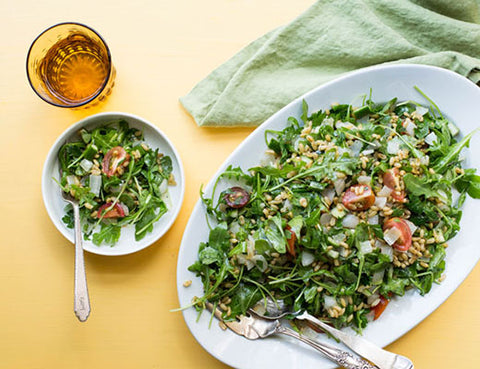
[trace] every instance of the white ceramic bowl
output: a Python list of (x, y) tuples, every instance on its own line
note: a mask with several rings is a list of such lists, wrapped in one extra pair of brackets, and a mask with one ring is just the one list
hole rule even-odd
[(83, 241), (83, 249), (96, 254), (107, 255), (126, 255), (144, 249), (162, 237), (172, 225), (178, 214), (183, 200), (185, 187), (183, 167), (178, 152), (164, 133), (151, 123), (140, 117), (128, 113), (110, 112), (92, 115), (72, 125), (58, 137), (48, 154), (44, 165), (42, 177), (42, 194), (46, 209), (52, 221), (57, 228), (70, 242), (74, 243), (74, 236), (73, 229), (67, 228), (61, 219), (65, 214), (66, 203), (62, 198), (60, 188), (53, 178), (59, 179), (59, 170), (58, 151), (65, 142), (79, 140), (77, 133), (81, 128), (91, 129), (119, 119), (123, 119), (128, 122), (129, 126), (142, 130), (144, 134), (144, 140), (152, 148), (158, 148), (160, 152), (171, 157), (173, 166), (173, 173), (176, 182), (176, 186), (169, 186), (169, 194), (172, 201), (167, 213), (162, 216), (154, 225), (153, 231), (149, 233), (140, 241), (135, 241), (133, 227), (129, 226), (124, 227), (119, 241), (114, 246), (104, 245), (98, 246), (89, 241)]

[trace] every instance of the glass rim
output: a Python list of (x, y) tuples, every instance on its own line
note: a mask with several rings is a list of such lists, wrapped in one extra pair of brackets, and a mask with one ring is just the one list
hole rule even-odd
[[(43, 30), (32, 42), (30, 46), (27, 54), (26, 63), (26, 67), (27, 79), (33, 91), (44, 101), (54, 106), (64, 108), (74, 108), (83, 106), (91, 102), (101, 94), (104, 90), (108, 83), (110, 79), (111, 73), (113, 68), (111, 55), (110, 50), (106, 42), (102, 36), (94, 29), (82, 23), (78, 22), (61, 22), (53, 25)], [(29, 65), (30, 55), (35, 44), (45, 33), (54, 28), (66, 25), (74, 25), (83, 27), (91, 31), (96, 35), (97, 35), (103, 44), (106, 50), (108, 59), (108, 72), (107, 77), (103, 83), (100, 89), (91, 97), (87, 100), (77, 104), (67, 105), (63, 105), (50, 101), (46, 100), (37, 90), (32, 83), (30, 74), (29, 69)]]

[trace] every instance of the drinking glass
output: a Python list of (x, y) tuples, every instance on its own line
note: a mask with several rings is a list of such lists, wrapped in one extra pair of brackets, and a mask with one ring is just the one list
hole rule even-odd
[(114, 83), (116, 71), (112, 63), (110, 51), (105, 41), (96, 31), (85, 25), (78, 23), (59, 23), (45, 30), (33, 41), (27, 56), (27, 76), (31, 86), (38, 96), (47, 102), (58, 107), (71, 108), (90, 107), (105, 99), (111, 92)]

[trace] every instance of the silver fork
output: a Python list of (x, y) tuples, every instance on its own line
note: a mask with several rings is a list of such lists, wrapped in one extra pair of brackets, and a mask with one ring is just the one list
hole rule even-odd
[(264, 319), (273, 320), (289, 315), (294, 317), (299, 320), (303, 320), (317, 328), (332, 335), (332, 336), (340, 341), (356, 353), (366, 358), (375, 364), (381, 369), (414, 369), (413, 363), (406, 357), (384, 350), (371, 342), (361, 337), (347, 333), (330, 326), (306, 312), (289, 312), (281, 301), (277, 301), (267, 298), (265, 304), (262, 302), (258, 304), (258, 308), (264, 307), (269, 316), (265, 316), (261, 315)]
[(74, 305), (74, 312), (78, 319), (82, 322), (86, 321), (90, 313), (90, 303), (86, 278), (83, 249), (82, 233), (81, 229), (79, 205), (76, 199), (69, 194), (61, 190), (63, 200), (71, 204), (73, 208), (74, 218), (75, 251), (75, 260)]
[(263, 338), (276, 334), (281, 334), (289, 336), (309, 345), (317, 350), (330, 360), (347, 369), (379, 369), (377, 367), (359, 357), (329, 345), (321, 343), (301, 335), (295, 331), (283, 325), (278, 319), (274, 320), (268, 320), (263, 318), (252, 310), (249, 311), (248, 315), (237, 317), (237, 321), (224, 321), (222, 317), (222, 311), (208, 302), (206, 304), (207, 309), (213, 312), (216, 317), (221, 321), (230, 329), (236, 333), (252, 340)]

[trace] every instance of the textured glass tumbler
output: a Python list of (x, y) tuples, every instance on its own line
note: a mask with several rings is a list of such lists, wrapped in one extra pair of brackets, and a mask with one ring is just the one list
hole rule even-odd
[(76, 23), (60, 23), (45, 30), (34, 40), (28, 52), (26, 66), (29, 83), (38, 96), (48, 103), (60, 107), (71, 108), (90, 107), (105, 99), (111, 92), (115, 78), (115, 69), (112, 63), (110, 51), (102, 37), (94, 30), (82, 24)]

